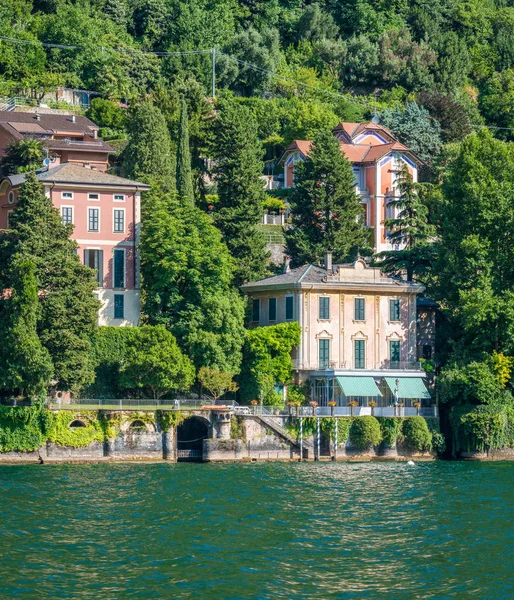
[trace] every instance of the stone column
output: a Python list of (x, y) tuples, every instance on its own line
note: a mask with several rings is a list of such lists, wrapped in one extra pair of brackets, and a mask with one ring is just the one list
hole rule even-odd
[(232, 416), (231, 412), (227, 411), (217, 411), (213, 413), (215, 422), (214, 423), (214, 437), (217, 439), (223, 439), (227, 440), (230, 439), (231, 423)]
[(170, 430), (162, 432), (162, 449), (163, 459), (168, 460), (174, 462), (176, 461), (175, 450), (175, 428), (171, 428)]

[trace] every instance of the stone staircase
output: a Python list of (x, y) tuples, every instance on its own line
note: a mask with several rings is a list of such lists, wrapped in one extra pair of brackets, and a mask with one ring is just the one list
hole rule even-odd
[[(260, 419), (262, 423), (272, 430), (278, 435), (284, 439), (295, 447), (299, 449), (300, 446), (298, 441), (283, 427), (278, 423), (276, 419), (271, 416), (263, 415), (258, 415), (257, 418)], [(313, 448), (313, 444), (309, 442), (304, 439), (303, 444), (304, 448)]]

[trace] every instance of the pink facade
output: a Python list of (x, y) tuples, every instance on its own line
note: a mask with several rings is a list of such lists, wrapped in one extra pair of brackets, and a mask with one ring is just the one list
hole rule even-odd
[[(374, 244), (376, 252), (393, 249), (387, 240), (387, 233), (384, 223), (385, 219), (393, 217), (386, 205), (397, 194), (396, 183), (396, 174), (406, 165), (414, 180), (417, 181), (418, 171), (421, 162), (407, 147), (397, 141), (395, 137), (383, 126), (371, 122), (369, 123), (340, 123), (334, 130), (334, 134), (340, 142), (342, 152), (352, 164), (355, 177), (356, 191), (362, 199), (365, 225), (374, 231)], [(282, 158), (284, 165), (284, 184), (285, 188), (294, 187), (294, 164), (300, 160), (304, 160), (310, 150), (311, 142), (303, 140), (295, 140), (286, 150)]]
[[(137, 251), (140, 217), (140, 192), (149, 188), (146, 185), (74, 165), (64, 164), (45, 172), (40, 172), (38, 176), (53, 204), (58, 210), (64, 222), (72, 223), (74, 227), (73, 236), (78, 245), (78, 253), (81, 261), (96, 271), (98, 283), (97, 296), (102, 304), (98, 321), (104, 325), (136, 325), (139, 321), (140, 282)], [(8, 229), (9, 214), (15, 209), (20, 186), (24, 179), (24, 175), (14, 175), (4, 179), (0, 185), (0, 229)]]

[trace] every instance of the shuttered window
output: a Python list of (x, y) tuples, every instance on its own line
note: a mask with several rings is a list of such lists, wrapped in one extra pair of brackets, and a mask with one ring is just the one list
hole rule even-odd
[(330, 340), (326, 339), (319, 339), (319, 369), (328, 369), (330, 362)]
[(84, 264), (89, 267), (96, 271), (96, 280), (99, 286), (102, 286), (103, 282), (103, 251), (96, 249), (84, 249)]
[(268, 320), (271, 321), (276, 321), (277, 319), (277, 299), (275, 298), (269, 298), (268, 301)]
[(253, 299), (252, 304), (252, 322), (254, 322), (258, 323), (260, 320), (260, 300), (258, 299)]
[(365, 369), (365, 340), (354, 340), (354, 361), (355, 369)]
[(400, 341), (390, 341), (389, 345), (390, 349), (390, 358), (391, 368), (398, 368), (400, 365)]
[(390, 317), (390, 321), (400, 321), (400, 300), (398, 299), (393, 299), (389, 301)]
[(355, 307), (354, 314), (354, 319), (360, 321), (364, 321), (365, 319), (365, 299), (363, 298), (355, 298), (354, 309)]
[(125, 288), (125, 254), (124, 250), (119, 250), (115, 249), (113, 259), (114, 266), (113, 281), (113, 288)]
[(294, 297), (292, 296), (287, 296), (285, 300), (285, 319), (288, 320), (293, 320), (294, 318)]
[(330, 301), (329, 297), (325, 297), (321, 296), (323, 297), (319, 297), (319, 319), (322, 320), (326, 320), (330, 319)]
[(124, 319), (124, 296), (121, 294), (115, 294), (114, 297), (114, 318), (117, 319)]

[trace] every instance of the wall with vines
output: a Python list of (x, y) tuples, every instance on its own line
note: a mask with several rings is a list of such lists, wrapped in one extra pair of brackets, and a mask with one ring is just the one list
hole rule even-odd
[[(22, 407), (10, 407), (0, 406), (0, 452), (28, 452), (35, 451), (49, 441), (61, 446), (76, 448), (83, 448), (94, 442), (102, 442), (116, 437), (125, 429), (127, 424), (136, 421), (155, 425), (159, 431), (168, 431), (182, 422), (188, 416), (174, 411), (112, 413), (97, 411), (51, 411), (40, 406)], [(84, 426), (70, 427), (74, 421), (78, 421)]]

